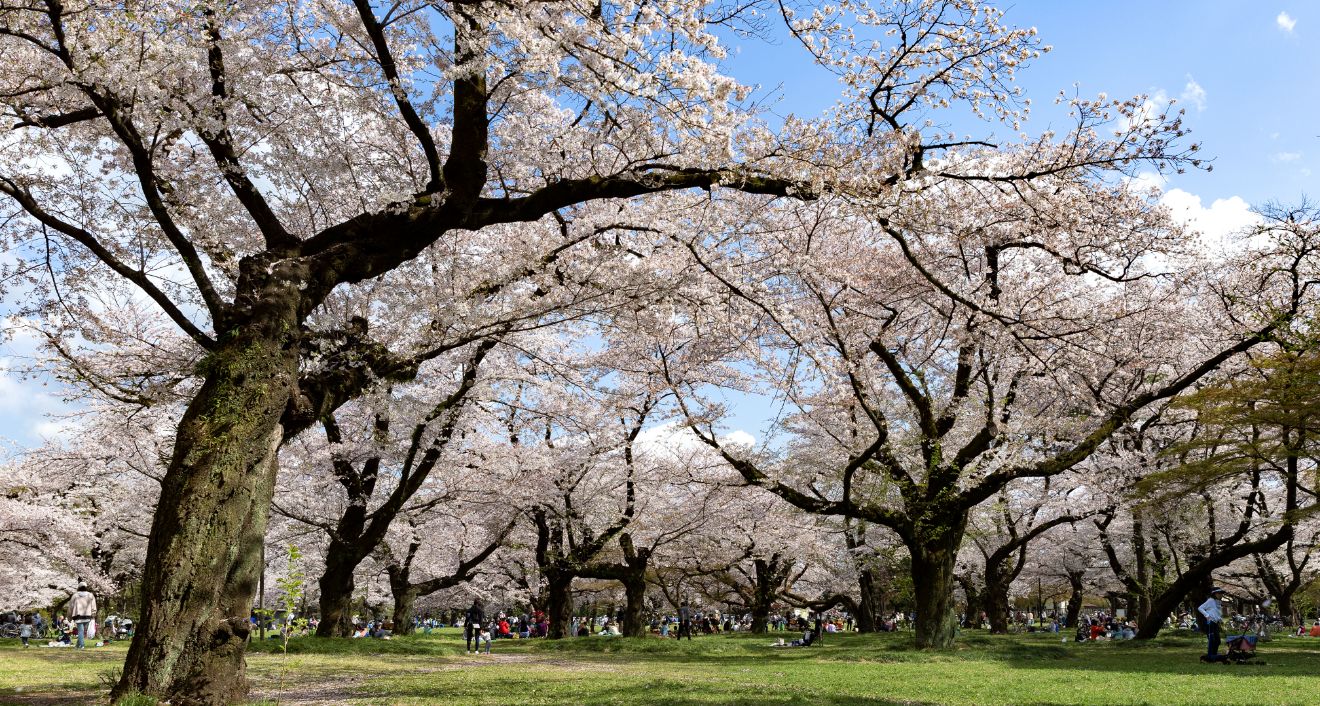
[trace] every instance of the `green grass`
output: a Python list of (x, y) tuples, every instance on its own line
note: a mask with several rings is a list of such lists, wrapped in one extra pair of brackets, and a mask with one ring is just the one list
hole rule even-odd
[[(691, 642), (595, 638), (496, 642), (493, 657), (464, 655), (460, 636), (451, 630), (438, 634), (385, 641), (294, 639), (285, 658), (273, 640), (254, 647), (248, 658), (254, 698), (272, 700), (282, 661), (288, 666), (283, 695), (299, 704), (531, 704), (744, 705), (817, 704), (1066, 705), (1077, 704), (1315, 704), (1320, 698), (1320, 640), (1282, 637), (1261, 645), (1263, 665), (1206, 665), (1196, 661), (1203, 644), (1196, 636), (1171, 636), (1147, 643), (1073, 644), (1048, 635), (989, 636), (972, 631), (948, 652), (913, 651), (909, 635), (831, 635), (824, 645), (802, 649), (770, 649), (768, 637), (741, 635), (703, 637)], [(123, 644), (81, 652), (36, 647), (23, 651), (15, 640), (0, 642), (0, 704), (105, 704), (105, 686), (125, 654)]]

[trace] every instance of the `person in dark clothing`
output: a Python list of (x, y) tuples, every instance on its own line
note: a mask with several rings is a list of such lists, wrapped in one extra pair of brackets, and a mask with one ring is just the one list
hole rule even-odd
[(824, 630), (824, 615), (822, 611), (816, 610), (813, 640), (814, 642), (818, 642), (822, 641)]
[(465, 637), (466, 649), (469, 654), (473, 653), (474, 641), (479, 645), (478, 639), (481, 627), (484, 623), (484, 612), (482, 603), (480, 599), (474, 599), (472, 606), (466, 611), (465, 618), (465, 627), (464, 631)]
[(691, 611), (687, 603), (683, 602), (679, 609), (679, 626), (678, 639), (682, 639), (685, 635), (691, 642), (692, 636)]

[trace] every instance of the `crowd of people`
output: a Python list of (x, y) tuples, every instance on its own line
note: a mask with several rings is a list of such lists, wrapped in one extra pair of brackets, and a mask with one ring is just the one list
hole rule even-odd
[(131, 637), (133, 633), (133, 622), (112, 614), (99, 627), (97, 621), (98, 609), (95, 596), (85, 583), (80, 583), (76, 592), (72, 594), (67, 604), (68, 615), (58, 613), (48, 622), (39, 611), (24, 613), (12, 611), (0, 615), (0, 625), (17, 627), (17, 634), (24, 648), (30, 647), (34, 640), (46, 639), (47, 647), (72, 647), (83, 650), (89, 641), (101, 636), (94, 646), (101, 646), (109, 641)]
[[(21, 638), (24, 647), (29, 647), (34, 639), (47, 639), (47, 646), (83, 648), (100, 633), (99, 647), (106, 641), (131, 637), (135, 626), (129, 618), (111, 615), (98, 627), (96, 598), (83, 583), (67, 602), (67, 613), (58, 613), (48, 622), (39, 611), (25, 614), (12, 611), (0, 615), (0, 626)], [(490, 653), (494, 640), (544, 638), (550, 631), (550, 618), (540, 609), (520, 613), (501, 611), (488, 613), (479, 598), (452, 625), (463, 628), (467, 653)], [(691, 640), (694, 634), (710, 635), (751, 631), (754, 624), (753, 615), (694, 609), (684, 601), (676, 611), (652, 616), (647, 627), (650, 634), (662, 638)], [(1170, 626), (1206, 632), (1207, 646), (1204, 661), (1223, 662), (1227, 656), (1218, 654), (1225, 622), (1233, 632), (1246, 633), (1253, 622), (1266, 620), (1265, 616), (1227, 615), (1223, 603), (1228, 600), (1224, 589), (1215, 588), (1195, 612), (1182, 612), (1169, 618)], [(771, 647), (804, 647), (819, 643), (826, 634), (854, 631), (857, 627), (853, 616), (844, 611), (798, 610), (769, 615), (765, 627), (772, 632), (796, 632), (802, 635), (789, 641), (778, 637)], [(1118, 613), (1096, 610), (1080, 616), (1073, 637), (1076, 642), (1136, 639), (1137, 623)], [(567, 632), (568, 636), (621, 636), (621, 616), (572, 616)], [(1010, 624), (1029, 631), (1063, 632), (1063, 617), (1055, 612), (1012, 611), (1008, 616)], [(391, 639), (396, 625), (389, 619), (373, 618), (365, 620), (356, 615), (351, 617), (353, 638)], [(915, 622), (915, 615), (896, 612), (880, 617), (876, 627), (884, 632), (905, 629)], [(412, 618), (412, 627), (424, 633), (447, 626), (441, 620), (426, 615)], [(990, 627), (985, 612), (973, 617), (965, 613), (958, 616), (961, 627)], [(1320, 619), (1310, 626), (1299, 625), (1295, 636), (1320, 637)], [(287, 618), (267, 624), (279, 635), (294, 624)], [(301, 623), (310, 635), (317, 627), (316, 617)], [(253, 625), (260, 625), (254, 611)]]

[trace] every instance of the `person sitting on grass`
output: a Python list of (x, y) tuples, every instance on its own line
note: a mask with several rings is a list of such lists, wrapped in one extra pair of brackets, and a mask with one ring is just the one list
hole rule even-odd
[(787, 643), (781, 638), (771, 645), (773, 647), (804, 647), (811, 646), (815, 640), (813, 630), (807, 630), (803, 632), (803, 637)]

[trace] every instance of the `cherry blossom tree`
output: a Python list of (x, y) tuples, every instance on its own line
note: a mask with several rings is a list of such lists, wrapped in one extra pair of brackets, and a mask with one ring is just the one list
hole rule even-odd
[[(968, 537), (979, 556), (983, 588), (977, 589), (964, 587), (968, 594), (967, 614), (973, 618), (984, 609), (992, 633), (1007, 634), (1010, 589), (1027, 564), (1031, 543), (1057, 527), (1085, 520), (1090, 514), (1087, 510), (1090, 503), (1085, 490), (1063, 479), (1057, 485), (1054, 478), (1048, 477), (1036, 482), (1023, 481), (1004, 488), (995, 504), (981, 506), (974, 511), (969, 521)], [(1052, 491), (1052, 487), (1067, 488), (1064, 492)]]
[[(6, 230), (12, 241), (58, 244), (24, 252), (37, 262), (49, 258), (58, 296), (97, 288), (91, 273), (115, 275), (160, 309), (195, 347), (197, 385), (176, 436), (177, 450), (166, 479), (148, 553), (142, 621), (116, 694), (143, 692), (181, 702), (228, 703), (241, 697), (247, 607), (255, 586), (256, 554), (273, 485), (275, 449), (378, 379), (406, 380), (438, 347), (424, 336), (403, 350), (386, 350), (359, 327), (318, 328), (309, 320), (337, 289), (387, 275), (446, 237), (491, 228), (516, 241), (522, 229), (500, 225), (531, 222), (591, 200), (733, 183), (740, 189), (785, 194), (793, 187), (731, 154), (730, 138), (741, 116), (731, 101), (743, 91), (713, 69), (721, 51), (710, 28), (730, 15), (697, 2), (665, 9), (574, 3), (419, 2), (385, 8), (328, 2), (162, 5), (130, 12), (103, 3), (50, 1), (7, 5), (0, 16), (4, 60), (24, 69), (5, 76), (6, 131), (0, 190), (26, 217)], [(514, 266), (513, 272), (538, 271), (571, 243), (559, 242)], [(213, 562), (239, 545), (234, 561)]]
[[(356, 567), (380, 546), (400, 513), (418, 514), (418, 505), (437, 504), (449, 498), (444, 493), (428, 497), (422, 493), (437, 466), (450, 462), (454, 455), (445, 454), (459, 427), (465, 400), (477, 382), (481, 364), (496, 343), (496, 339), (487, 339), (472, 347), (450, 382), (431, 375), (418, 381), (418, 390), (397, 410), (388, 391), (377, 409), (362, 415), (367, 420), (354, 420), (353, 427), (368, 427), (358, 434), (346, 431), (338, 413), (328, 413), (321, 421), (329, 447), (321, 457), (304, 455), (300, 464), (328, 463), (344, 495), (336, 518), (322, 520), (276, 497), (277, 511), (326, 531), (330, 537), (325, 552), (325, 569), (319, 579), (320, 621), (316, 632), (322, 637), (347, 636)], [(391, 440), (391, 425), (409, 406), (421, 408), (406, 418), (417, 417), (405, 439)], [(354, 444), (348, 434), (369, 438), (366, 444)], [(319, 505), (326, 501), (325, 494), (315, 494), (310, 499)], [(301, 473), (292, 484), (311, 485)], [(437, 399), (417, 399), (428, 392)], [(284, 456), (283, 464), (300, 463)], [(374, 407), (364, 398), (364, 407)]]
[[(426, 361), (507, 327), (504, 308), (486, 299), (548, 291), (565, 278), (556, 263), (601, 234), (559, 236), (559, 222), (591, 202), (630, 199), (673, 214), (681, 202), (658, 195), (702, 188), (715, 203), (736, 192), (797, 201), (830, 192), (855, 198), (872, 222), (897, 223), (868, 199), (946, 181), (1014, 188), (1038, 176), (1092, 173), (1140, 161), (1175, 167), (1191, 156), (1172, 142), (1183, 133), (1177, 119), (1136, 119), (1141, 101), (1077, 101), (1078, 129), (1063, 137), (1045, 136), (995, 162), (967, 159), (964, 151), (995, 148), (919, 127), (932, 112), (959, 106), (1014, 127), (1027, 106), (1012, 84), (1014, 71), (1040, 53), (1035, 31), (1007, 28), (1000, 13), (970, 0), (837, 4), (802, 15), (787, 4), (772, 5), (811, 60), (840, 75), (842, 100), (827, 116), (769, 127), (737, 81), (720, 73), (721, 35), (764, 17), (758, 4), (689, 0), (671, 3), (460, 0), (390, 4), (301, 0), (282, 3), (163, 3), (129, 9), (93, 0), (23, 0), (0, 7), (0, 56), (14, 68), (0, 82), (8, 128), (0, 139), (0, 192), (21, 215), (3, 230), (21, 271), (47, 282), (31, 291), (30, 311), (44, 313), (125, 286), (174, 325), (181, 364), (142, 383), (183, 376), (185, 400), (148, 545), (141, 621), (114, 696), (139, 692), (181, 703), (219, 704), (240, 701), (245, 690), (243, 652), (279, 447), (381, 381), (406, 382)], [(381, 289), (459, 260), (474, 255), (482, 283), (450, 293), (465, 325), (379, 297), (413, 333), (402, 346), (376, 331), (376, 318), (335, 308), (339, 292)], [(1096, 271), (1089, 257), (1061, 256)], [(1022, 246), (1061, 253), (1062, 244)], [(940, 575), (937, 559), (916, 563)]]
[[(890, 528), (902, 538), (912, 556), (920, 646), (946, 646), (953, 637), (951, 594), (953, 568), (971, 510), (1020, 479), (1049, 478), (1079, 466), (1124, 427), (1141, 422), (1223, 365), (1281, 333), (1314, 299), (1306, 282), (1315, 264), (1302, 238), (1289, 247), (1255, 249), (1224, 270), (1185, 251), (1191, 237), (1128, 185), (1093, 182), (1078, 173), (1068, 182), (1055, 173), (1050, 189), (989, 188), (959, 180), (930, 188), (887, 206), (884, 216), (848, 211), (837, 201), (800, 209), (797, 229), (746, 212), (741, 233), (687, 243), (698, 265), (729, 290), (739, 313), (723, 321), (698, 310), (672, 325), (664, 343), (664, 371), (695, 430), (752, 484), (770, 490), (800, 509), (819, 514), (859, 518)], [(724, 448), (712, 429), (722, 410), (702, 405), (702, 385), (749, 385), (728, 374), (730, 360), (755, 369), (753, 378), (775, 387), (798, 416), (788, 431), (799, 447), (792, 454), (747, 456)], [(1241, 304), (1247, 291), (1267, 306), (1258, 310)]]
[[(410, 634), (413, 630), (414, 605), (418, 600), (493, 573), (485, 570), (484, 564), (504, 545), (517, 520), (500, 525), (501, 518), (486, 517), (484, 522), (466, 522), (461, 516), (428, 517), (424, 524), (411, 519), (407, 524), (406, 550), (394, 551), (392, 542), (386, 542), (377, 550), (385, 567), (393, 600), (392, 616), (396, 634)], [(444, 541), (425, 542), (423, 536), (446, 537)]]

